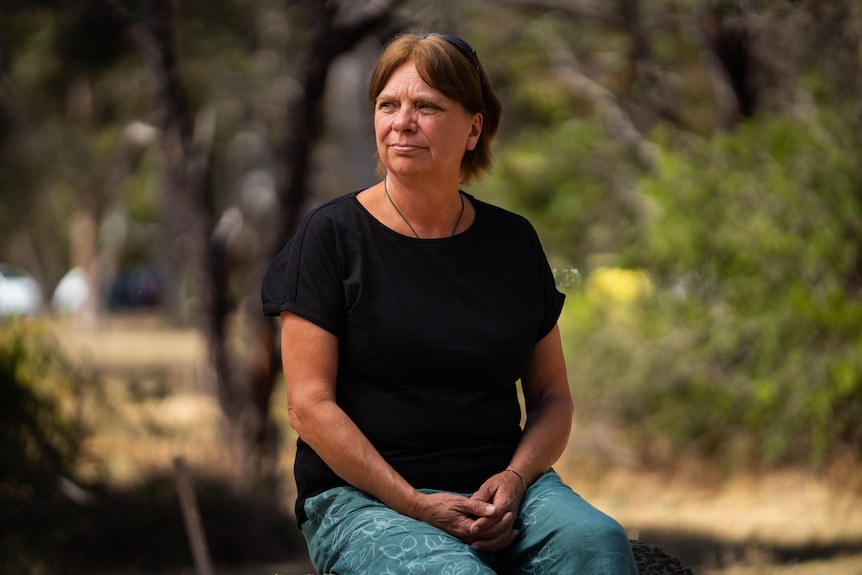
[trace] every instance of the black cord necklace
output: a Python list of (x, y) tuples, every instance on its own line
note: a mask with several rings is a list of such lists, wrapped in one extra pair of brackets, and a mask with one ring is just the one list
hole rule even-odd
[[(384, 191), (387, 198), (393, 207), (412, 232), (417, 239), (421, 239), (419, 235), (411, 224), (392, 199), (388, 191), (387, 180), (389, 178), (384, 178)], [(459, 192), (459, 196), (461, 201), (461, 206), (460, 211), (451, 235), (454, 236), (462, 218), (465, 207), (464, 195)]]

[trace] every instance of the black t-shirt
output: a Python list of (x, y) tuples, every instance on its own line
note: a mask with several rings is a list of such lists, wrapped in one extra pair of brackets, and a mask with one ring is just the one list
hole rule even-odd
[[(369, 214), (353, 193), (324, 204), (307, 215), (297, 233), (274, 260), (262, 281), (263, 313), (275, 316), (286, 309), (337, 335), (340, 347), (335, 399), (387, 461), (414, 487), (470, 492), (509, 463), (521, 435), (520, 414), (515, 383), (526, 371), (536, 342), (554, 328), (565, 298), (558, 290), (535, 230), (525, 218), (467, 196), (476, 208), (476, 218), (469, 230), (448, 239), (416, 239), (392, 231)], [(304, 519), (304, 499), (345, 483), (300, 438), (294, 469), (299, 496), (296, 509), (300, 524)]]

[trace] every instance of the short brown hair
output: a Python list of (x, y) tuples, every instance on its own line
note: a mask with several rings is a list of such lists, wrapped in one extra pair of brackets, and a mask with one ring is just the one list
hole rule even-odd
[[(461, 179), (465, 184), (491, 169), (492, 162), (491, 143), (498, 129), (502, 108), (478, 59), (469, 57), (455, 44), (442, 35), (409, 33), (397, 36), (387, 43), (372, 74), (369, 90), (369, 102), (373, 108), (379, 95), (395, 70), (405, 62), (412, 61), (423, 81), (449, 98), (461, 103), (469, 114), (483, 114), (482, 130), (475, 149), (466, 151), (461, 163)], [(385, 171), (378, 158), (378, 168), (381, 173)]]

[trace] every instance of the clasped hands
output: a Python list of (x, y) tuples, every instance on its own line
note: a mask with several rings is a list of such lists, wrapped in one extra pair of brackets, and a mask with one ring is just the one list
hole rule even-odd
[(501, 472), (491, 477), (470, 497), (447, 493), (424, 494), (417, 510), (417, 517), (445, 531), (482, 552), (491, 553), (497, 552), (510, 545), (517, 538), (519, 531), (513, 528), (524, 494), (524, 490), (517, 477), (511, 473)]

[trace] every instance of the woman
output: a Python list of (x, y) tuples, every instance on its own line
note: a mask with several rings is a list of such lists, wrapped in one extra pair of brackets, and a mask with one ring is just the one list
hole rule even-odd
[[(265, 314), (281, 315), (283, 360), (290, 422), (299, 435), (295, 467), (298, 496), (296, 512), (315, 566), (320, 572), (347, 574), (408, 573), (637, 573), (626, 534), (616, 522), (580, 499), (550, 468), (565, 448), (574, 411), (556, 322), (563, 304), (535, 231), (526, 220), (461, 192), (460, 187), (491, 167), (490, 147), (502, 111), (474, 50), (461, 39), (441, 34), (408, 35), (389, 42), (374, 71), (369, 89), (382, 182), (330, 202), (312, 211), (265, 275), (262, 293)], [(522, 431), (515, 381), (521, 379), (528, 418)]]

